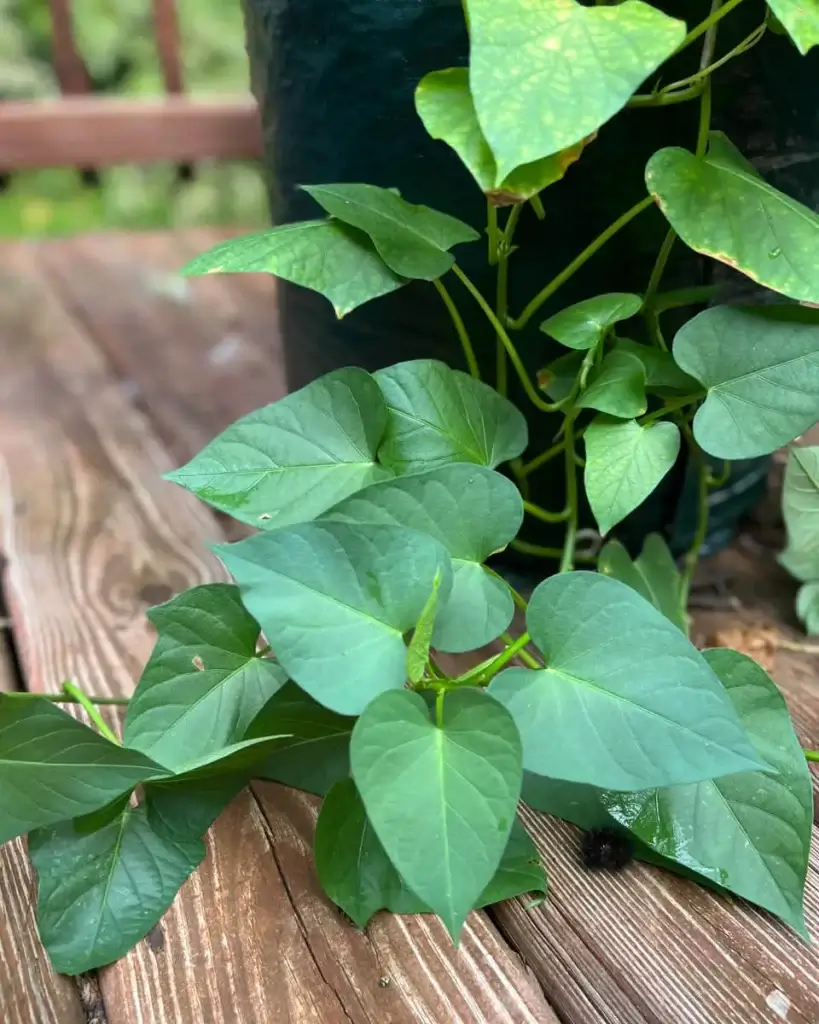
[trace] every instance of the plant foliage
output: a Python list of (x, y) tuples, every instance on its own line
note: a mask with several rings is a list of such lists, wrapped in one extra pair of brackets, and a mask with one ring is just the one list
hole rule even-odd
[[(37, 870), (40, 932), (56, 969), (76, 974), (114, 960), (148, 932), (204, 854), (203, 834), (230, 799), (252, 778), (269, 778), (324, 796), (315, 838), (316, 873), (327, 894), (362, 928), (377, 911), (438, 913), (455, 941), (472, 909), (528, 892), (547, 893), (545, 870), (516, 813), (520, 799), (587, 828), (617, 827), (630, 833), (638, 855), (753, 901), (804, 934), (802, 903), (812, 817), (811, 782), (783, 700), (764, 670), (735, 651), (698, 651), (688, 637), (687, 594), (708, 521), (709, 455), (727, 461), (773, 452), (815, 423), (819, 406), (819, 319), (810, 305), (819, 304), (819, 217), (770, 186), (723, 135), (709, 133), (712, 61), (721, 24), (738, 3), (715, 4), (705, 23), (687, 26), (640, 0), (590, 6), (571, 0), (465, 0), (471, 43), (469, 67), (436, 70), (417, 85), (415, 104), (428, 133), (455, 150), (486, 197), (489, 259), (499, 272), (496, 302), (485, 298), (458, 264), (460, 248), (481, 238), (473, 226), (368, 183), (306, 185), (325, 217), (222, 243), (190, 264), (187, 273), (268, 272), (325, 295), (340, 316), (403, 285), (437, 288), (462, 345), (465, 370), (426, 358), (378, 370), (341, 369), (236, 422), (169, 478), (257, 532), (216, 550), (236, 582), (196, 587), (149, 613), (158, 638), (125, 717), (122, 744), (79, 690), (95, 729), (32, 694), (0, 695), (0, 842), (26, 833)], [(647, 194), (513, 317), (506, 305), (516, 226), (527, 201), (541, 214), (540, 193), (594, 154), (593, 136), (622, 109), (687, 101), (700, 105), (699, 135), (653, 155), (646, 170)], [(547, 318), (541, 330), (566, 351), (532, 376), (512, 338), (610, 236), (654, 205), (665, 215), (670, 233), (643, 295), (600, 292)], [(709, 307), (665, 339), (660, 279), (674, 238), (779, 293), (775, 305)], [(790, 456), (784, 493), (789, 542), (782, 561), (802, 582), (797, 608), (810, 630), (819, 630), (819, 454), (796, 446)], [(700, 497), (696, 537), (681, 568), (657, 534), (634, 559), (616, 538), (617, 527), (681, 464), (696, 473)], [(495, 571), (494, 555), (515, 545), (525, 515), (566, 529), (557, 571), (526, 600)], [(536, 413), (563, 416), (549, 451), (528, 451), (527, 420), (505, 395), (510, 366)], [(474, 301), (498, 350), (496, 387), (482, 378), (473, 340), (449, 286), (457, 279), (459, 300)], [(566, 507), (546, 510), (528, 500), (528, 477), (552, 457), (564, 460)], [(705, 59), (691, 78), (633, 95), (673, 54), (690, 49)], [(803, 53), (817, 41), (817, 20), (799, 3), (771, 4)], [(577, 547), (583, 488), (601, 537), (615, 531), (595, 559)], [(479, 652), (456, 668), (440, 654)], [(575, 569), (583, 557), (598, 571)]]

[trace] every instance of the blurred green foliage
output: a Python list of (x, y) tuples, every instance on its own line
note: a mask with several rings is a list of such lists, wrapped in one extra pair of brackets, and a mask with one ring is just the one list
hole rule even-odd
[[(56, 169), (12, 174), (0, 199), (0, 236), (62, 234), (108, 227), (141, 228), (234, 222), (251, 225), (265, 223), (267, 212), (261, 170), (254, 164), (216, 162), (197, 164), (193, 181), (181, 182), (174, 166), (100, 168), (99, 187), (84, 185), (75, 169)], [(77, 40), (97, 92), (133, 96), (155, 95), (164, 91), (154, 40), (150, 0), (72, 0)], [(183, 43), (182, 52), (186, 89), (197, 94), (222, 94), (248, 91), (248, 74), (240, 0), (176, 0)], [(0, 0), (0, 99), (21, 100), (58, 94), (50, 62), (50, 18), (46, 0)]]

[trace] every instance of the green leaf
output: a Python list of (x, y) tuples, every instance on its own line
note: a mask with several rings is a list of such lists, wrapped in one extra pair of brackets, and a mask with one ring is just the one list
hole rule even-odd
[(250, 773), (253, 768), (268, 758), (278, 747), (281, 742), (291, 739), (286, 733), (277, 735), (246, 739), (182, 764), (172, 776), (163, 780), (163, 784), (168, 785), (186, 783), (198, 780), (229, 776), (244, 772)]
[(318, 292), (331, 302), (339, 319), (366, 302), (396, 290), (407, 282), (387, 267), (365, 234), (335, 220), (316, 220), (279, 226), (265, 232), (223, 242), (199, 256), (184, 268), (183, 273), (189, 275), (216, 273), (265, 272)]
[(430, 469), (451, 462), (469, 462), (492, 468), (521, 454), (528, 442), (527, 424), (523, 414), (510, 402), (487, 385), (436, 360), (416, 360), (397, 364), (374, 374), (387, 405), (389, 414), (386, 432), (378, 453), (379, 460), (398, 475)]
[(428, 661), (431, 642), (438, 606), (438, 594), (441, 581), (441, 574), (437, 571), (432, 584), (432, 589), (418, 620), (407, 648), (406, 663), (408, 680), (412, 683), (418, 683), (423, 676)]
[(671, 353), (663, 351), (656, 347), (638, 343), (629, 339), (618, 339), (612, 352), (625, 352), (638, 358), (644, 366), (647, 388), (661, 393), (666, 391), (681, 392), (685, 394), (694, 393), (699, 390), (699, 384), (697, 380), (685, 373), (677, 366)]
[(553, 577), (538, 585), (529, 602), (526, 627), (544, 656), (547, 669), (508, 668), (491, 682), (488, 692), (509, 709), (522, 735), (525, 769), (551, 778), (628, 791), (695, 781), (766, 766), (755, 753), (717, 677), (694, 646), (661, 613), (626, 585), (596, 573), (572, 572)]
[(38, 830), (29, 835), (29, 853), (38, 876), (38, 928), (55, 972), (73, 975), (86, 972), (119, 959), (150, 931), (170, 906), (182, 884), (205, 857), (205, 846), (201, 839), (182, 839), (165, 830), (155, 831), (144, 804), (136, 809), (129, 808), (108, 826), (87, 836), (78, 835), (69, 821), (48, 830)]
[(577, 377), (581, 370), (584, 359), (584, 354), (578, 350), (564, 354), (553, 361), (537, 374), (537, 382), (540, 389), (545, 392), (552, 401), (562, 401), (570, 396), (574, 388)]
[(614, 820), (605, 809), (602, 799), (604, 791), (598, 787), (548, 778), (529, 772), (524, 772), (521, 799), (536, 810), (572, 823), (585, 830), (591, 830), (608, 827), (614, 825)]
[(647, 407), (646, 390), (646, 375), (643, 363), (630, 353), (613, 351), (607, 354), (588, 387), (581, 394), (575, 404), (580, 408), (589, 408), (617, 417), (630, 419), (646, 412)]
[(366, 233), (383, 261), (394, 273), (405, 278), (433, 280), (445, 274), (455, 262), (449, 251), (454, 245), (478, 240), (480, 236), (470, 226), (455, 218), (422, 205), (414, 205), (401, 198), (396, 191), (367, 184), (335, 184), (302, 187), (331, 216)]
[(243, 522), (266, 530), (310, 520), (349, 494), (390, 474), (376, 464), (376, 453), (387, 423), (387, 412), (377, 384), (369, 374), (355, 367), (332, 372), (294, 393), (238, 420), (210, 443), (185, 466), (165, 475), (213, 506)]
[[(407, 887), (390, 861), (367, 818), (363, 803), (352, 779), (345, 779), (335, 785), (323, 803), (316, 827), (314, 851), (317, 874), (325, 892), (360, 928), (365, 927), (372, 915), (382, 908), (398, 914), (430, 913), (430, 908)], [(477, 901), (476, 907), (482, 907), (529, 892), (547, 893), (547, 882), (537, 849), (519, 819), (515, 818), (507, 845), (496, 873)]]
[(802, 54), (807, 54), (810, 49), (819, 43), (819, 6), (815, 0), (768, 0), (768, 5), (774, 13)]
[(796, 607), (797, 614), (800, 620), (804, 625), (807, 633), (811, 635), (819, 635), (819, 581), (802, 584), (797, 594)]
[(452, 463), (435, 469), (382, 482), (360, 491), (327, 512), (323, 518), (357, 524), (380, 524), (404, 526), (432, 536), (446, 548), (452, 560), (453, 584), (448, 600), (439, 602), (432, 645), (443, 652), (465, 652), (481, 647), (497, 637), (509, 626), (514, 612), (511, 594), (502, 581), (489, 574), (482, 564), (490, 555), (505, 548), (519, 531), (523, 517), (523, 506), (519, 491), (508, 479), (495, 472), (473, 464)]
[(540, 329), (555, 340), (567, 347), (578, 350), (587, 350), (596, 346), (616, 323), (626, 320), (637, 314), (642, 307), (642, 299), (639, 295), (626, 293), (608, 293), (579, 302), (559, 312), (542, 323)]
[(566, 150), (517, 168), (503, 180), (499, 179), (495, 159), (480, 127), (469, 87), (467, 68), (451, 68), (429, 73), (420, 81), (415, 93), (416, 109), (430, 137), (447, 143), (458, 155), (481, 189), (494, 205), (509, 205), (527, 200), (564, 176), (568, 167), (580, 157), (587, 140), (583, 140)]
[(166, 769), (141, 753), (114, 744), (49, 702), (0, 694), (0, 844), (36, 828), (97, 811), (145, 780), (167, 774)]
[(724, 306), (707, 309), (686, 323), (675, 337), (673, 349), (676, 362), (705, 386), (708, 395), (694, 418), (694, 436), (706, 452), (718, 458), (736, 460), (770, 453), (797, 437), (819, 419), (819, 311), (796, 306), (733, 307)]
[(789, 452), (782, 495), (782, 512), (787, 534), (787, 546), (779, 560), (790, 573), (802, 581), (819, 580), (819, 446), (811, 447), (795, 447)]
[(666, 543), (659, 534), (651, 534), (646, 538), (641, 554), (632, 562), (625, 548), (617, 541), (609, 541), (601, 550), (598, 560), (598, 571), (627, 585), (640, 594), (680, 629), (684, 635), (688, 636), (688, 624), (684, 601), (684, 590), (682, 576)]
[(762, 668), (751, 658), (726, 648), (704, 652), (706, 660), (723, 684), (759, 754), (777, 773), (745, 772), (685, 786), (679, 786), (630, 795), (606, 794), (603, 799), (610, 813), (655, 851), (779, 916), (806, 937), (802, 901), (810, 848), (813, 807), (811, 778), (783, 698)]
[(633, 420), (624, 422), (598, 415), (584, 434), (586, 457), (584, 477), (586, 494), (600, 531), (604, 535), (636, 508), (651, 494), (675, 463), (680, 447), (680, 434), (676, 425), (669, 422), (656, 422), (643, 427)]
[(417, 624), (437, 572), (442, 575), (442, 601), (451, 589), (451, 563), (443, 547), (431, 537), (395, 526), (359, 526), (342, 523), (320, 522), (257, 535), (240, 542), (215, 548), (241, 589), (244, 604), (259, 623), (289, 676), (323, 705), (343, 715), (358, 715), (378, 693), (403, 687), (406, 680), (406, 648), (403, 636)]
[(261, 629), (241, 604), (238, 587), (217, 583), (194, 587), (161, 606), (149, 610), (148, 616), (158, 633), (158, 640), (128, 707), (123, 734), (125, 744), (152, 757), (171, 769), (241, 740), (255, 715), (287, 680), (284, 671), (274, 661), (255, 655)]
[(440, 916), (455, 942), (466, 918), (495, 874), (509, 838), (521, 785), (521, 746), (514, 723), (506, 710), (483, 692), (465, 688), (445, 694), (441, 728), (433, 722), (423, 697), (406, 691), (382, 694), (365, 709), (354, 729), (351, 744), (351, 769), (371, 823), (395, 868), (411, 890)]
[(467, 0), (470, 29), (470, 84), (478, 118), (498, 165), (498, 173), (504, 178), (517, 168), (564, 149), (595, 132), (624, 106), (637, 87), (673, 53), (685, 36), (685, 23), (669, 18), (647, 4), (631, 0), (617, 6), (587, 8), (571, 0)]
[(693, 249), (731, 266), (757, 282), (794, 299), (819, 303), (819, 266), (814, 256), (819, 240), (819, 216), (807, 207), (780, 192), (764, 181), (722, 133), (711, 133), (708, 153), (702, 158), (680, 148), (662, 149), (652, 157), (646, 168), (646, 184), (675, 231)]
[(252, 723), (246, 738), (275, 735), (281, 732), (290, 734), (288, 739), (280, 740), (273, 754), (255, 771), (257, 777), (274, 781), (324, 797), (333, 784), (349, 775), (349, 741), (356, 718), (336, 714), (324, 707), (293, 683), (288, 683), (268, 703)]

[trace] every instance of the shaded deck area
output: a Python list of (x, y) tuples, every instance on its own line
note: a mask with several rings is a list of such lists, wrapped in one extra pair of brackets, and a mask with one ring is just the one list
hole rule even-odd
[[(607, 1024), (815, 1024), (819, 1021), (819, 952), (762, 912), (639, 863), (618, 874), (590, 874), (579, 863), (575, 828), (526, 811), (549, 873), (550, 899), (533, 911), (520, 899), (470, 917), (458, 952), (434, 919), (378, 916), (362, 934), (349, 925), (320, 892), (310, 862), (316, 800), (272, 784), (256, 784), (237, 798), (208, 834), (208, 859), (186, 884), (165, 919), (122, 961), (80, 980), (54, 976), (36, 936), (33, 879), (21, 840), (0, 848), (0, 1021), (7, 1024)], [(284, 375), (275, 322), (275, 291), (270, 278), (216, 276), (184, 282), (172, 272), (226, 233), (199, 231), (170, 234), (88, 236), (69, 240), (0, 244), (0, 513), (5, 629), (0, 635), (0, 687), (52, 692), (69, 676), (98, 696), (130, 693), (154, 642), (144, 610), (186, 587), (224, 577), (209, 547), (230, 525), (160, 474), (186, 460), (231, 420), (284, 394)], [(703, 581), (716, 580), (733, 595), (731, 605), (697, 611), (697, 636), (703, 643), (728, 642), (765, 661), (789, 702), (803, 744), (819, 747), (819, 657), (782, 649), (778, 638), (798, 639), (791, 614), (795, 587), (775, 564), (776, 528), (762, 512), (733, 548), (704, 567)], [(807, 890), (807, 925), (819, 942), (819, 846), (815, 843)]]

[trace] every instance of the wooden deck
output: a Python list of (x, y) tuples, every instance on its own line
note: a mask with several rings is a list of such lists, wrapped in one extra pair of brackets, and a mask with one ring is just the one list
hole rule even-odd
[[(540, 815), (526, 814), (548, 868), (551, 893), (545, 905), (529, 912), (521, 900), (471, 916), (457, 952), (434, 919), (380, 916), (360, 934), (323, 898), (313, 877), (310, 852), (315, 800), (273, 785), (259, 784), (239, 797), (210, 831), (207, 860), (185, 886), (164, 921), (123, 961), (80, 980), (54, 976), (34, 931), (32, 875), (19, 840), (0, 849), (0, 1023), (5, 1024), (486, 1024), (813, 1024), (819, 1023), (819, 954), (764, 914), (740, 902), (731, 904), (685, 881), (636, 863), (618, 875), (591, 875), (578, 864), (575, 829)], [(238, 415), (283, 395), (284, 379), (276, 329), (274, 291), (270, 279), (214, 277), (183, 283), (172, 271), (218, 238), (216, 232), (113, 236), (0, 246), (0, 490), (5, 606), (16, 651), (0, 631), (0, 686), (52, 691), (69, 675), (97, 694), (128, 694), (153, 643), (144, 609), (186, 587), (221, 576), (207, 544), (223, 536), (228, 524), (159, 474), (186, 459)], [(794, 587), (778, 569), (759, 526), (706, 571), (729, 574), (740, 610), (701, 613), (696, 627), (703, 638), (737, 628), (749, 646), (769, 629), (794, 636), (790, 615)], [(756, 651), (770, 657), (804, 743), (819, 747), (819, 659), (777, 649)], [(815, 845), (807, 891), (807, 925), (819, 939), (819, 848)]]

